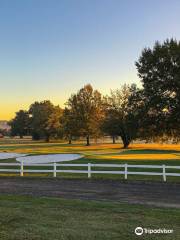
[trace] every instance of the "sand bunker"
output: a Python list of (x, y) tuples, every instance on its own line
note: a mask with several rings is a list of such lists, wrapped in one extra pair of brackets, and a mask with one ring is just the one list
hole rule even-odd
[(26, 156), (26, 154), (11, 153), (1, 152), (0, 152), (0, 160), (3, 159), (5, 160), (6, 159), (14, 158)]
[(23, 161), (25, 163), (50, 163), (59, 162), (70, 161), (78, 159), (83, 157), (82, 155), (78, 154), (51, 154), (47, 155), (39, 155), (33, 156), (19, 157), (15, 159), (20, 162)]

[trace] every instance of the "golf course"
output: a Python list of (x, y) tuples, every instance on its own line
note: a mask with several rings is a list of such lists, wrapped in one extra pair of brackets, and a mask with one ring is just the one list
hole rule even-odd
[[(1, 140), (0, 145), (0, 152), (17, 153), (26, 154), (29, 156), (41, 155), (56, 154), (81, 154), (83, 157), (79, 159), (67, 162), (69, 163), (78, 164), (84, 164), (88, 163), (97, 164), (124, 164), (151, 165), (163, 165), (178, 166), (180, 162), (180, 145), (176, 144), (161, 144), (143, 143), (139, 143), (131, 144), (128, 149), (123, 149), (122, 144), (118, 143), (117, 144), (105, 143), (93, 144), (89, 146), (85, 146), (84, 142), (75, 142), (72, 144), (68, 144), (64, 142), (56, 142), (48, 143), (32, 141), (27, 139), (23, 140), (13, 139), (8, 139), (6, 140)], [(129, 176), (130, 179), (135, 179), (137, 180), (142, 179), (161, 180), (161, 177), (155, 176)], [(57, 175), (60, 177), (70, 177), (77, 178), (82, 177), (86, 178), (86, 175), (80, 174), (70, 174), (62, 173)], [(124, 177), (120, 175), (109, 175), (107, 176), (94, 174), (92, 177), (111, 178), (115, 178), (120, 179)], [(13, 159), (6, 159), (0, 161), (2, 162), (13, 163), (17, 162), (15, 158)], [(168, 177), (168, 181), (179, 181), (180, 179), (179, 177)], [(174, 169), (169, 172), (180, 172), (178, 169), (174, 170)], [(43, 176), (52, 176), (49, 174), (43, 174)], [(29, 173), (25, 175), (33, 175)], [(2, 176), (5, 173), (0, 173)], [(80, 169), (84, 169), (81, 166)], [(16, 174), (10, 174), (13, 175), (18, 175)], [(36, 176), (39, 174), (35, 174)]]
[[(0, 172), (1, 191), (0, 202), (0, 213), (3, 217), (0, 222), (0, 239), (33, 239), (42, 240), (55, 239), (75, 240), (80, 239), (99, 240), (120, 239), (127, 240), (140, 238), (134, 234), (135, 228), (139, 226), (144, 227), (173, 229), (173, 239), (177, 240), (180, 233), (179, 223), (180, 221), (180, 209), (178, 204), (179, 198), (180, 177), (168, 177), (166, 183), (162, 183), (162, 177), (158, 176), (128, 176), (128, 180), (125, 181), (123, 175), (101, 174), (92, 174), (91, 180), (87, 178), (87, 174), (57, 173), (56, 179), (53, 178), (51, 173), (26, 173), (21, 178), (18, 173), (4, 173)], [(30, 156), (67, 153), (82, 154), (82, 158), (67, 163), (122, 164), (150, 164), (180, 166), (180, 145), (134, 143), (130, 145), (128, 149), (122, 149), (122, 144), (101, 143), (85, 146), (83, 142), (75, 142), (70, 145), (65, 142), (54, 142), (48, 143), (40, 142), (36, 142), (26, 139), (22, 140), (18, 139), (3, 139), (0, 143), (0, 152), (5, 153), (17, 153), (26, 154)], [(172, 234), (158, 235), (158, 239), (172, 239)], [(3, 163), (17, 163), (15, 158), (0, 160)], [(156, 198), (148, 198), (147, 191), (154, 191)], [(147, 239), (155, 239), (149, 234), (144, 237)], [(33, 169), (38, 168), (34, 166)]]

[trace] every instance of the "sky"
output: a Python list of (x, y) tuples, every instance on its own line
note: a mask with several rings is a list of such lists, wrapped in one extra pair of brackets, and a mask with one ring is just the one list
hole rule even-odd
[(140, 85), (140, 81), (138, 78), (135, 63), (140, 55), (143, 47), (152, 47), (156, 40), (163, 41), (168, 38), (173, 37), (180, 41), (180, 0), (174, 0), (69, 0), (0, 0), (0, 116), (0, 120), (8, 120), (14, 117), (15, 112), (21, 109), (28, 109), (29, 105), (35, 101), (50, 100), (55, 104), (62, 107), (69, 97), (84, 85), (89, 83), (104, 94), (108, 94), (111, 89), (115, 89), (126, 83), (130, 84), (133, 83)]

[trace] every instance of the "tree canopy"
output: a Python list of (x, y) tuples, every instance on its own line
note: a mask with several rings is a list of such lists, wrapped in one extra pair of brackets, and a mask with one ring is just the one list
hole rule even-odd
[(142, 82), (143, 86), (143, 92), (142, 92), (145, 104), (144, 106), (146, 110), (146, 122), (152, 130), (152, 133), (157, 136), (163, 136), (164, 134), (170, 137), (176, 138), (180, 136), (180, 42), (173, 39), (167, 40), (161, 44), (160, 42), (156, 42), (152, 49), (146, 48), (143, 50), (139, 59), (136, 63), (138, 74)]
[(30, 134), (30, 120), (28, 112), (23, 110), (21, 110), (17, 112), (16, 113), (15, 119), (14, 117), (8, 124), (11, 126), (11, 135), (14, 136), (20, 136), (20, 138), (23, 138), (23, 136)]
[(88, 146), (90, 143), (90, 136), (96, 136), (100, 135), (100, 125), (102, 121), (104, 114), (102, 101), (102, 97), (101, 93), (96, 90), (94, 90), (92, 86), (89, 84), (82, 88), (75, 94), (72, 95), (69, 99), (67, 103), (67, 109), (68, 107), (70, 114), (70, 118), (73, 114), (73, 116), (72, 120), (75, 125), (73, 126), (78, 129), (78, 134), (83, 136), (86, 137), (87, 143)]
[(56, 134), (60, 127), (60, 118), (62, 114), (62, 110), (59, 106), (55, 106), (49, 101), (43, 101), (41, 102), (36, 102), (31, 105), (29, 110), (30, 118), (30, 123), (33, 139), (38, 140), (45, 137), (46, 141), (50, 141), (49, 140), (51, 136)]
[(133, 106), (129, 104), (130, 97), (134, 94), (137, 90), (135, 85), (130, 86), (125, 84), (119, 89), (112, 91), (110, 96), (106, 96), (105, 101), (106, 109), (105, 113), (106, 112), (104, 121), (102, 125), (102, 130), (103, 128), (104, 132), (114, 137), (120, 136), (123, 142), (124, 146), (124, 148), (128, 147), (128, 146), (132, 140), (136, 138), (138, 129), (138, 122), (136, 109), (134, 105)]
[(180, 140), (180, 42), (173, 39), (162, 42), (164, 43), (156, 42), (152, 48), (144, 48), (138, 60), (135, 64), (143, 87), (138, 88), (135, 84), (129, 85), (125, 84), (116, 89), (111, 91), (110, 95), (104, 96), (97, 90), (95, 90), (89, 83), (70, 96), (64, 109), (54, 105), (48, 100), (40, 102), (36, 102), (31, 105), (28, 111), (21, 110), (17, 112), (15, 118), (10, 121), (12, 135), (18, 135), (21, 137), (30, 133), (35, 140), (44, 139), (48, 142), (51, 137), (62, 137), (69, 140), (70, 144), (73, 137), (77, 138), (82, 137), (86, 138), (86, 144), (90, 146), (90, 137), (97, 138), (104, 135), (109, 135), (114, 139), (120, 136), (125, 149), (135, 139), (139, 138), (143, 139), (170, 138), (176, 141)]

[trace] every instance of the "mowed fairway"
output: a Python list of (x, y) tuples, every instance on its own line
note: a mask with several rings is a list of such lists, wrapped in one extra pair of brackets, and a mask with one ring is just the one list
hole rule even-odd
[(85, 146), (84, 144), (80, 143), (75, 143), (70, 145), (65, 143), (57, 143), (59, 142), (52, 143), (48, 143), (28, 141), (29, 142), (14, 140), (13, 142), (9, 141), (5, 141), (1, 140), (0, 143), (0, 152), (2, 151), (11, 152), (33, 154), (39, 154), (62, 153), (80, 153), (86, 156), (84, 157), (89, 159), (110, 160), (180, 160), (180, 145), (176, 144), (131, 144), (127, 150), (122, 148), (122, 144), (93, 144), (89, 146)]
[[(172, 165), (180, 165), (180, 145), (174, 144), (131, 144), (128, 149), (122, 149), (122, 144), (93, 144), (90, 146), (86, 146), (82, 143), (76, 142), (71, 145), (65, 143), (59, 142), (48, 143), (38, 142), (33, 142), (29, 140), (1, 140), (0, 145), (0, 152), (3, 151), (9, 152), (24, 153), (31, 155), (47, 154), (66, 153), (79, 153), (85, 156), (81, 159), (73, 161), (71, 163), (119, 163), (142, 164), (156, 164), (163, 165), (161, 164)], [(161, 177), (155, 176), (132, 176), (132, 175), (127, 178), (132, 179), (144, 179), (161, 180)], [(58, 174), (59, 177), (87, 177), (86, 175), (80, 174), (68, 174), (64, 173), (62, 174)], [(91, 177), (103, 178), (101, 177), (110, 178), (123, 178), (123, 176), (111, 175), (97, 175), (95, 174)], [(180, 179), (177, 177), (168, 177), (168, 180), (173, 181), (179, 181)], [(15, 162), (15, 159), (9, 159), (7, 160), (1, 160), (1, 162)], [(39, 176), (52, 176), (49, 174), (39, 174)], [(28, 176), (33, 174), (24, 174)], [(8, 174), (12, 176), (16, 174)], [(171, 170), (172, 173), (175, 170)], [(0, 175), (4, 176), (4, 173)]]

